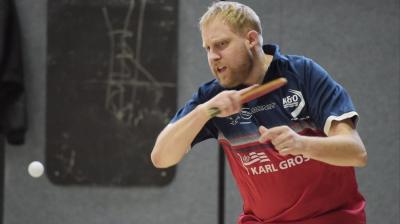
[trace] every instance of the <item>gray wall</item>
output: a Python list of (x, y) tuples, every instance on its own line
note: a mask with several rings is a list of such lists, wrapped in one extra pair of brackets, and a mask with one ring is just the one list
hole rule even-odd
[[(367, 201), (368, 223), (399, 223), (399, 78), (400, 74), (399, 61), (399, 2), (395, 0), (312, 1), (308, 0), (291, 1), (287, 0), (247, 0), (242, 2), (251, 5), (263, 20), (265, 42), (274, 42), (280, 45), (283, 53), (300, 54), (311, 57), (327, 69), (350, 93), (361, 117), (358, 129), (366, 145), (369, 155), (369, 162), (367, 168), (357, 169), (359, 186)], [(217, 223), (217, 147), (215, 141), (209, 141), (195, 147), (178, 167), (176, 177), (172, 184), (163, 188), (135, 188), (63, 187), (52, 185), (46, 177), (35, 179), (28, 176), (26, 169), (31, 160), (44, 160), (45, 133), (46, 31), (46, 0), (16, 0), (23, 31), (24, 58), (29, 106), (29, 127), (26, 144), (20, 147), (6, 146), (5, 195), (4, 224), (36, 223), (64, 224), (119, 223)], [(180, 1), (179, 24), (179, 105), (189, 98), (198, 84), (209, 79), (210, 75), (197, 27), (197, 19), (211, 1), (197, 0)], [(226, 223), (233, 223), (241, 208), (241, 202), (228, 170), (226, 201)]]

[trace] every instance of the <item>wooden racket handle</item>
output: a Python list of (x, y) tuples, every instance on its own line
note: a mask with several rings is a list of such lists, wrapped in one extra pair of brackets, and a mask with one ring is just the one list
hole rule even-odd
[[(276, 79), (264, 84), (251, 89), (241, 94), (240, 99), (241, 104), (243, 104), (255, 99), (259, 97), (267, 94), (287, 84), (287, 79), (285, 78), (278, 78)], [(207, 110), (208, 115), (212, 118), (218, 115), (222, 111), (218, 108), (216, 107), (212, 107)]]
[(276, 79), (264, 84), (251, 89), (241, 94), (240, 98), (241, 104), (243, 104), (250, 101), (255, 99), (259, 97), (267, 94), (281, 87), (287, 83), (287, 79), (285, 78), (278, 78)]

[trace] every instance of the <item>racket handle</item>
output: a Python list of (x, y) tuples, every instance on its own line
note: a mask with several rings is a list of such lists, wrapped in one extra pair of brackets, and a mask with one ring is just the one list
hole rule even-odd
[[(243, 104), (257, 98), (261, 96), (269, 93), (281, 87), (287, 83), (287, 79), (285, 78), (278, 78), (262, 85), (256, 87), (247, 91), (247, 92), (242, 93), (240, 97), (241, 104)], [(207, 112), (210, 118), (212, 118), (218, 115), (221, 111), (219, 108), (215, 107), (210, 107), (212, 108), (208, 108)]]

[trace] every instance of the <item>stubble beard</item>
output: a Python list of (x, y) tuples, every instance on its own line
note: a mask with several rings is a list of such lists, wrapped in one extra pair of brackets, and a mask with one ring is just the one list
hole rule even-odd
[(250, 76), (253, 64), (251, 57), (247, 56), (242, 62), (242, 63), (235, 65), (237, 66), (231, 67), (229, 66), (225, 72), (228, 72), (228, 74), (223, 74), (226, 76), (225, 80), (221, 79), (220, 74), (218, 74), (218, 72), (213, 70), (214, 75), (217, 79), (221, 86), (225, 88), (233, 88), (246, 83), (246, 82)]

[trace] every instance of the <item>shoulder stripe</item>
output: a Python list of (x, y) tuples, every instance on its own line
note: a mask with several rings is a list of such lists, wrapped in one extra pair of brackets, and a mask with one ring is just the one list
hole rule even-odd
[(341, 121), (346, 119), (355, 117), (355, 119), (353, 120), (355, 127), (357, 124), (359, 116), (357, 112), (353, 111), (350, 112), (346, 113), (345, 113), (339, 116), (329, 116), (326, 121), (324, 127), (324, 132), (327, 136), (332, 123), (332, 121)]

